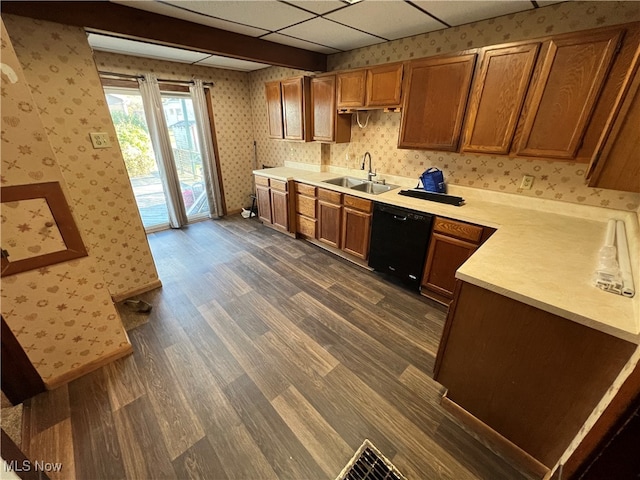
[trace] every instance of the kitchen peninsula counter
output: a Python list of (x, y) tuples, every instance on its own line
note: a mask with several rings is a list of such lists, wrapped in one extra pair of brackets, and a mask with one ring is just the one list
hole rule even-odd
[(364, 172), (319, 172), (283, 167), (255, 170), (254, 174), (284, 181), (293, 180), (375, 201), (408, 208), (440, 216), (490, 227), (498, 229), (457, 271), (456, 277), (466, 282), (636, 344), (640, 343), (640, 295), (628, 298), (602, 291), (593, 286), (592, 277), (597, 264), (598, 252), (604, 241), (607, 221), (612, 218), (625, 221), (634, 282), (637, 289), (640, 283), (639, 266), (640, 234), (637, 213), (539, 199), (453, 185), (449, 185), (449, 193), (465, 197), (465, 204), (460, 207), (398, 195), (400, 190), (415, 187), (415, 180), (395, 177), (386, 179), (389, 183), (400, 184), (401, 188), (377, 195), (372, 195), (322, 182), (328, 179), (346, 175), (364, 177)]

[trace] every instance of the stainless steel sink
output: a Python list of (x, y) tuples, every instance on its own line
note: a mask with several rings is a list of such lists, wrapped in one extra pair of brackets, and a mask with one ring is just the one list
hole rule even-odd
[(359, 185), (354, 186), (349, 188), (351, 189), (375, 195), (387, 192), (394, 189), (399, 188), (398, 186), (389, 184), (381, 184), (367, 181)]
[(351, 189), (374, 195), (380, 194), (394, 189), (399, 188), (399, 186), (388, 184), (382, 184), (352, 177), (339, 177), (333, 179), (325, 180), (324, 183), (326, 183)]
[(323, 182), (347, 188), (352, 188), (367, 182), (366, 180), (352, 177), (339, 177), (334, 179), (324, 180)]

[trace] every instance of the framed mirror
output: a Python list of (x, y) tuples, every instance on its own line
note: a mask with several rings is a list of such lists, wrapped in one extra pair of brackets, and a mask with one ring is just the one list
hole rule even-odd
[(1, 225), (1, 276), (6, 276), (70, 260), (88, 255), (59, 182), (0, 187), (0, 195), (1, 209), (0, 213)]

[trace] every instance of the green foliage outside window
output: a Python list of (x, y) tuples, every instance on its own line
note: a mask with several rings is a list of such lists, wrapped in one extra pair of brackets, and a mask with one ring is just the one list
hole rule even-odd
[(130, 177), (145, 176), (156, 170), (156, 165), (153, 151), (144, 119), (137, 113), (130, 114), (120, 111), (112, 111), (112, 117), (124, 159)]

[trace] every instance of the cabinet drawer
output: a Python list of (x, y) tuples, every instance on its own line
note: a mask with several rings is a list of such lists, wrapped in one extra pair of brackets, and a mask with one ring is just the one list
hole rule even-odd
[(273, 179), (270, 179), (270, 185), (272, 189), (283, 191), (287, 191), (287, 182)]
[(331, 203), (340, 204), (342, 200), (342, 194), (338, 192), (333, 191), (320, 188), (318, 190), (318, 199), (326, 201)]
[(295, 191), (298, 193), (308, 196), (315, 197), (316, 195), (316, 187), (309, 185), (297, 182), (295, 184)]
[(315, 197), (310, 197), (298, 194), (296, 197), (296, 212), (311, 218), (316, 218), (316, 201)]
[(364, 199), (348, 195), (344, 195), (343, 204), (346, 208), (347, 207), (362, 211), (368, 213), (372, 212), (373, 203), (369, 200)]
[(473, 242), (479, 243), (482, 237), (483, 231), (483, 227), (469, 224), (453, 220), (437, 217), (434, 223), (433, 231)]
[(261, 176), (255, 175), (255, 184), (258, 185), (269, 186), (269, 178)]
[(297, 217), (297, 232), (301, 235), (312, 238), (316, 238), (316, 232), (317, 220), (308, 218), (302, 215), (298, 214)]

